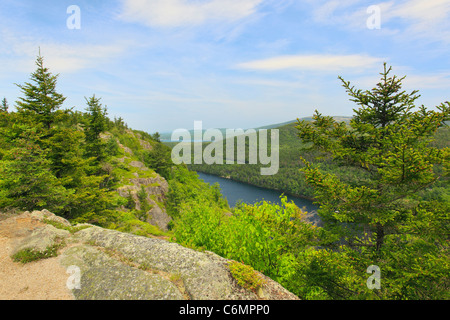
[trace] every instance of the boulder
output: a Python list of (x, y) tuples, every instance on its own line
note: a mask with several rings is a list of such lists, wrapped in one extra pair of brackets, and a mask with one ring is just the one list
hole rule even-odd
[(126, 198), (131, 194), (134, 201), (136, 210), (141, 210), (141, 204), (137, 195), (140, 190), (143, 187), (147, 194), (146, 202), (152, 207), (147, 213), (147, 222), (158, 227), (159, 228), (164, 231), (168, 231), (168, 225), (171, 220), (164, 207), (162, 207), (155, 201), (164, 202), (169, 187), (167, 181), (155, 172), (155, 176), (151, 178), (140, 178), (138, 177), (129, 179), (131, 185), (126, 185), (116, 189), (119, 195)]
[(30, 236), (26, 237), (20, 241), (18, 245), (13, 249), (13, 255), (20, 251), (28, 249), (29, 250), (37, 252), (45, 252), (47, 249), (52, 247), (52, 246), (60, 244), (62, 241), (70, 236), (70, 232), (66, 230), (58, 229), (51, 225), (45, 225), (45, 226), (37, 228), (32, 232)]
[(129, 164), (130, 166), (141, 169), (142, 170), (147, 171), (150, 169), (146, 167), (145, 164), (139, 161), (131, 161)]
[(38, 220), (43, 221), (47, 220), (59, 223), (63, 225), (69, 226), (71, 225), (69, 221), (68, 220), (56, 215), (45, 209), (41, 210), (43, 211), (34, 211), (31, 213), (31, 217)]
[(147, 222), (155, 226), (156, 226), (163, 231), (168, 231), (168, 226), (170, 221), (172, 220), (168, 215), (165, 210), (162, 210), (155, 202), (152, 208), (152, 209), (147, 212)]
[[(77, 232), (73, 237), (85, 244), (81, 247), (75, 247), (65, 251), (61, 257), (61, 263), (66, 266), (75, 265), (81, 269), (81, 290), (74, 296), (85, 298), (89, 297), (124, 298), (136, 299), (150, 297), (144, 294), (144, 288), (151, 288), (148, 294), (154, 297), (162, 297), (150, 292), (159, 286), (160, 290), (166, 287), (168, 291), (164, 297), (177, 299), (181, 297), (195, 300), (242, 299), (299, 299), (276, 282), (262, 275), (266, 282), (258, 293), (243, 288), (239, 286), (227, 267), (228, 260), (210, 252), (199, 252), (168, 241), (144, 237), (96, 227), (92, 227)], [(157, 284), (152, 284), (155, 277), (147, 277), (141, 272), (132, 272), (129, 267), (149, 272), (162, 278)], [(173, 287), (162, 279), (174, 283), (177, 278), (179, 294), (172, 292)], [(99, 250), (110, 253), (108, 258), (101, 254)], [(125, 296), (123, 291), (130, 292), (130, 296)], [(89, 244), (97, 249), (85, 247)], [(127, 265), (121, 267), (119, 263)]]

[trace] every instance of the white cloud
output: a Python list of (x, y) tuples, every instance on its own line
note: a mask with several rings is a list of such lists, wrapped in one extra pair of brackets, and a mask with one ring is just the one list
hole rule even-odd
[(415, 74), (406, 76), (403, 82), (408, 88), (423, 89), (450, 89), (450, 73), (441, 73), (437, 74), (419, 74), (421, 75)]
[(450, 0), (410, 0), (398, 4), (392, 5), (389, 9), (384, 11), (383, 18), (386, 22), (400, 19), (406, 23), (406, 35), (410, 35), (419, 36), (425, 39), (432, 40), (436, 40), (446, 42), (450, 42)]
[(231, 22), (236, 21), (254, 14), (263, 0), (222, 0), (200, 1), (176, 0), (123, 0), (123, 6), (120, 18), (129, 22), (137, 22), (152, 27), (167, 27), (196, 26), (201, 25), (207, 22)]
[[(450, 42), (450, 0), (414, 0), (392, 1), (393, 0), (370, 4), (380, 7), (381, 18), (381, 32), (384, 34), (391, 34), (400, 36), (404, 39), (410, 39), (415, 41), (418, 36), (423, 39)], [(359, 30), (367, 28), (367, 19), (372, 15), (367, 12), (369, 4), (360, 0), (345, 0), (341, 1), (333, 0), (322, 1), (318, 0), (311, 1), (306, 1), (311, 5), (312, 17), (315, 22), (327, 25), (334, 25), (349, 29)]]
[(57, 44), (45, 44), (41, 46), (41, 52), (45, 59), (47, 66), (52, 70), (59, 73), (62, 72), (74, 72), (79, 70), (97, 66), (99, 64), (116, 56), (125, 51), (126, 45), (117, 43), (117, 44), (106, 45), (96, 44), (79, 45)]
[(128, 45), (125, 41), (117, 42), (113, 44), (72, 44), (60, 43), (53, 41), (43, 41), (27, 36), (19, 36), (14, 32), (3, 28), (0, 32), (3, 37), (0, 41), (1, 47), (0, 54), (2, 54), (3, 70), (16, 71), (28, 72), (34, 69), (34, 62), (39, 52), (39, 47), (44, 60), (45, 66), (55, 73), (68, 73), (97, 66), (99, 64), (117, 56), (126, 51)]
[[(394, 17), (400, 17), (406, 19), (412, 20), (417, 22), (429, 24), (437, 24), (442, 21), (447, 19), (450, 12), (450, 0), (410, 0), (393, 6), (391, 16)], [(389, 15), (389, 12), (386, 13)]]
[(265, 59), (252, 61), (238, 64), (238, 68), (246, 69), (272, 71), (290, 69), (296, 69), (318, 71), (326, 71), (333, 72), (350, 69), (358, 71), (362, 71), (368, 69), (378, 66), (383, 62), (383, 59), (364, 55), (352, 54), (354, 55), (344, 55), (318, 54), (316, 55), (291, 55), (281, 56)]
[[(342, 9), (347, 11), (350, 6), (354, 5), (360, 1), (358, 0), (330, 0), (323, 3), (317, 2), (313, 2), (314, 6), (315, 6), (312, 13), (312, 16), (315, 21), (325, 23), (334, 23), (339, 20), (343, 19), (347, 20), (343, 14)], [(345, 15), (349, 14), (345, 11)]]

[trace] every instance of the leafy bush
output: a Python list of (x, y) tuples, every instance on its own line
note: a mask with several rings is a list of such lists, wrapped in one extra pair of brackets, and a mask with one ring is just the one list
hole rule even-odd
[(235, 261), (230, 261), (232, 262), (227, 263), (231, 273), (239, 285), (246, 289), (251, 290), (255, 292), (259, 288), (266, 282), (260, 275), (258, 275), (252, 267)]

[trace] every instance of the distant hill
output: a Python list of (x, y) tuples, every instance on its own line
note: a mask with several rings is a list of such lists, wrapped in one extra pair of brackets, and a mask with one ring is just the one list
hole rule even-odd
[[(247, 128), (243, 130), (254, 129), (256, 130), (267, 129), (267, 130), (272, 129), (279, 128), (288, 125), (297, 123), (297, 119), (288, 121), (285, 122), (272, 124), (258, 127), (254, 128)], [(163, 142), (171, 142), (172, 132), (162, 132), (164, 133), (160, 133), (160, 140)], [(351, 117), (341, 116), (334, 116), (332, 117), (338, 121), (343, 121), (348, 123), (350, 121)], [(227, 128), (218, 128), (224, 136), (225, 136)], [(304, 117), (300, 119), (298, 120), (304, 120), (311, 121), (313, 117)], [(192, 130), (188, 130), (191, 136), (192, 138), (196, 132), (195, 130), (191, 129)], [(203, 133), (208, 129), (203, 129), (202, 131), (202, 135), (203, 137)]]
[[(300, 174), (299, 170), (303, 165), (301, 157), (312, 163), (319, 164), (325, 171), (336, 174), (349, 181), (363, 179), (366, 172), (340, 166), (323, 157), (316, 151), (308, 149), (309, 144), (305, 144), (298, 136), (298, 131), (296, 128), (297, 120), (255, 128), (258, 129), (273, 129), (275, 128), (279, 130), (279, 170), (277, 174), (272, 176), (262, 176), (260, 173), (260, 168), (265, 166), (258, 164), (249, 164), (247, 154), (246, 157), (246, 164), (234, 164), (226, 165), (214, 164), (210, 165), (206, 164), (194, 164), (187, 166), (192, 170), (207, 173), (258, 186), (276, 190), (292, 195), (313, 199), (313, 191), (311, 187), (307, 185), (305, 181)], [(439, 148), (450, 147), (450, 127), (439, 128), (436, 134), (436, 140), (433, 144)], [(333, 117), (338, 121), (350, 122), (351, 117), (339, 116)], [(166, 143), (169, 147), (173, 147), (176, 143)], [(311, 116), (299, 120), (312, 120)], [(203, 146), (206, 147), (209, 143), (204, 141)], [(248, 148), (248, 142), (246, 142), (246, 148)]]

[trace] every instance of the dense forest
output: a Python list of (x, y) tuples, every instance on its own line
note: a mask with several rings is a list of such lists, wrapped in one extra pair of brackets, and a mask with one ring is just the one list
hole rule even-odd
[[(18, 210), (37, 210), (46, 209), (76, 223), (90, 223), (104, 227), (133, 232), (141, 235), (170, 237), (170, 233), (165, 232), (146, 222), (145, 216), (152, 203), (156, 203), (170, 215), (176, 216), (179, 200), (196, 190), (215, 199), (221, 194), (216, 187), (211, 187), (197, 178), (196, 172), (191, 172), (183, 165), (175, 166), (171, 161), (169, 148), (159, 142), (159, 135), (130, 129), (121, 117), (112, 119), (108, 118), (108, 110), (95, 95), (87, 98), (84, 112), (61, 108), (66, 98), (56, 88), (58, 75), (53, 75), (44, 65), (44, 58), (39, 55), (36, 61), (37, 69), (31, 74), (30, 81), (18, 86), (23, 94), (15, 103), (15, 112), (4, 97), (0, 111), (0, 210), (6, 212)], [(170, 190), (160, 199), (141, 189), (134, 198), (130, 194), (120, 195), (120, 188), (130, 184), (130, 178), (156, 178), (154, 185), (166, 179)], [(142, 169), (132, 166), (133, 162), (145, 165)], [(223, 200), (221, 205), (227, 209), (227, 202)], [(136, 200), (140, 202), (140, 206), (135, 205)], [(151, 204), (144, 199), (152, 199)]]
[[(260, 175), (260, 168), (268, 165), (256, 164), (192, 164), (187, 165), (192, 170), (210, 174), (266, 188), (280, 191), (287, 194), (314, 200), (314, 188), (303, 179), (299, 170), (304, 164), (302, 158), (312, 163), (320, 165), (321, 169), (327, 172), (337, 174), (340, 178), (356, 183), (364, 177), (365, 171), (349, 166), (344, 166), (333, 161), (323, 153), (318, 152), (311, 143), (305, 142), (299, 138), (297, 129), (298, 121), (313, 121), (313, 118), (304, 118), (276, 128), (279, 132), (279, 172), (275, 175)], [(436, 183), (420, 193), (425, 197), (431, 197), (444, 201), (450, 201), (450, 190), (447, 177), (443, 176)], [(432, 144), (440, 149), (450, 147), (450, 129), (447, 125), (437, 129)], [(337, 121), (342, 121), (348, 124), (350, 121), (350, 117), (332, 117)], [(249, 138), (245, 139), (246, 160), (248, 163)], [(441, 174), (442, 167), (437, 165), (434, 169)], [(172, 148), (176, 142), (164, 142)], [(211, 142), (203, 142), (204, 150)], [(236, 137), (233, 143), (238, 144)], [(238, 155), (235, 151), (235, 160)]]
[[(15, 111), (11, 111), (7, 100), (3, 99), (0, 115), (0, 211), (47, 209), (76, 223), (86, 222), (148, 237), (159, 236), (197, 250), (208, 250), (250, 266), (275, 280), (302, 299), (449, 299), (450, 286), (448, 173), (449, 165), (448, 131), (442, 128), (449, 119), (450, 103), (443, 103), (434, 111), (414, 107), (418, 92), (406, 93), (400, 89), (402, 78), (389, 76), (391, 69), (385, 67), (381, 80), (372, 91), (357, 90), (342, 79), (344, 87), (357, 105), (354, 116), (346, 122), (323, 116), (318, 111), (311, 121), (303, 121), (281, 128), (281, 141), (288, 141), (280, 147), (280, 172), (268, 180), (267, 186), (314, 198), (320, 206), (319, 213), (325, 224), (318, 228), (303, 219), (305, 212), (283, 198), (281, 205), (263, 202), (252, 205), (242, 204), (230, 209), (217, 185), (210, 186), (198, 179), (198, 175), (183, 164), (175, 165), (171, 159), (171, 149), (159, 142), (159, 135), (130, 129), (121, 118), (109, 119), (107, 109), (95, 95), (86, 99), (85, 112), (62, 108), (65, 97), (56, 90), (57, 78), (44, 65), (44, 59), (39, 55), (36, 61), (37, 69), (31, 74), (30, 81), (18, 86), (23, 94), (15, 103)], [(143, 188), (135, 198), (116, 192), (136, 177), (157, 179), (157, 187), (167, 181), (168, 189), (162, 198), (152, 197)], [(145, 214), (152, 204), (160, 206), (172, 219), (169, 230), (163, 231), (145, 221)], [(233, 169), (220, 175), (247, 174), (240, 180), (252, 182), (251, 165), (241, 165), (243, 169)], [(141, 201), (138, 208), (135, 201), (151, 197), (151, 204)]]

